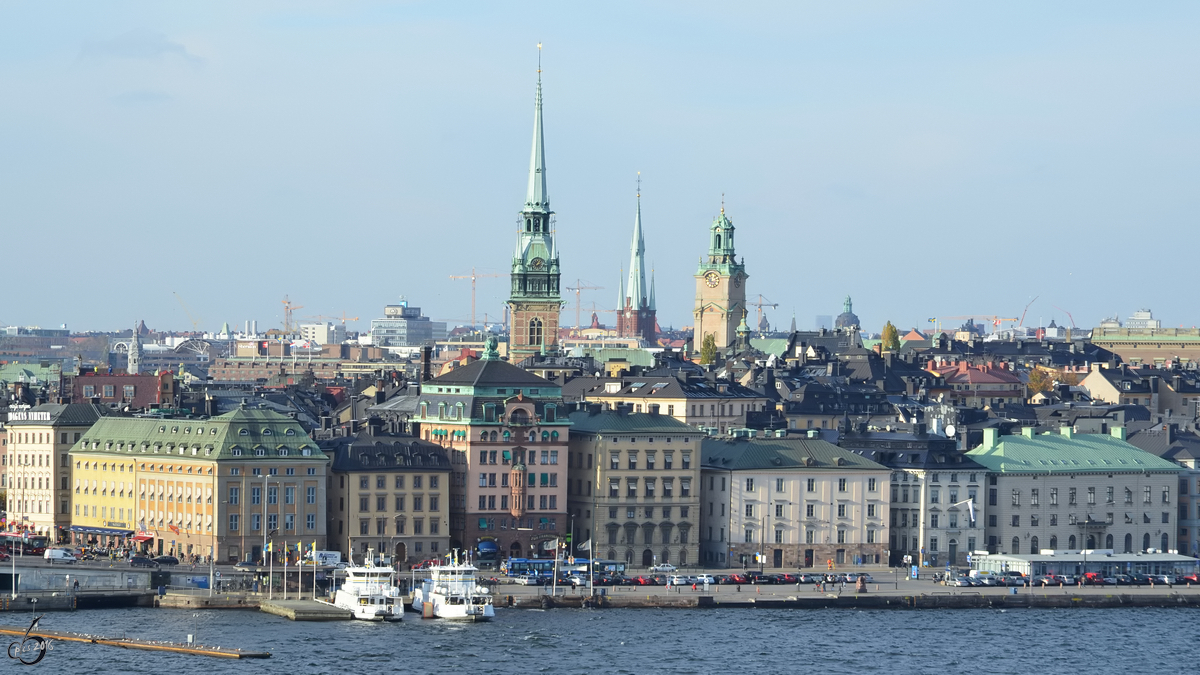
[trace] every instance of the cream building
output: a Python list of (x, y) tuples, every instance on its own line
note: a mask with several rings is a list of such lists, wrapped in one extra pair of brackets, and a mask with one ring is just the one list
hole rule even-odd
[(13, 409), (8, 414), (5, 464), (9, 522), (24, 526), (28, 531), (55, 536), (52, 541), (67, 541), (71, 517), (72, 494), (69, 488), (70, 474), (68, 451), (95, 422), (108, 412), (107, 408), (90, 404), (43, 404), (27, 409)]
[(804, 568), (883, 563), (889, 534), (887, 491), (890, 471), (885, 467), (816, 438), (706, 439), (701, 442), (701, 551), (704, 565), (724, 567)]
[(1119, 553), (1146, 551), (1170, 552), (1177, 548), (1178, 495), (1180, 466), (1141, 450), (1125, 441), (1125, 428), (1114, 428), (1111, 434), (1076, 434), (1071, 427), (1063, 427), (1060, 434), (1034, 434), (1032, 429), (1023, 429), (1019, 436), (998, 436), (993, 429), (985, 430), (984, 443), (965, 455), (987, 468), (986, 531), (988, 553), (1037, 554), (1044, 550), (1071, 551), (1106, 549)]
[(598, 404), (572, 414), (568, 451), (568, 509), (573, 522), (574, 539), (580, 544), (591, 542), (587, 549), (577, 551), (576, 555), (622, 561), (633, 566), (649, 567), (655, 564), (693, 565), (699, 562), (698, 536), (700, 497), (699, 443), (703, 433), (655, 410), (648, 413), (602, 410)]

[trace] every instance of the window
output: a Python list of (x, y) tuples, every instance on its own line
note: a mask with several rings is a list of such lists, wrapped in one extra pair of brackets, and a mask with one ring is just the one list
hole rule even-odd
[(754, 478), (747, 478), (745, 482), (746, 487), (744, 488), (748, 492), (752, 492), (755, 490), (754, 483)]
[(613, 478), (609, 481), (609, 498), (615, 498), (619, 496), (619, 486), (620, 482), (619, 479)]
[(1011, 497), (1012, 501), (1012, 506), (1016, 507), (1020, 506), (1020, 491), (1013, 488)]
[(810, 518), (814, 517), (815, 508), (813, 504), (807, 504), (806, 507), (806, 517)]
[(1039, 489), (1033, 488), (1030, 492), (1030, 504), (1033, 506), (1039, 506)]
[(783, 518), (783, 504), (775, 504), (775, 518)]
[(744, 531), (745, 539), (745, 543), (753, 543), (754, 540), (753, 535), (753, 530), (748, 528)]
[(846, 531), (842, 529), (837, 529), (837, 543), (846, 543)]
[(240, 488), (236, 487), (230, 487), (229, 490), (228, 503), (231, 505), (238, 505), (240, 498)]
[(847, 513), (845, 504), (837, 504), (837, 515), (842, 518), (846, 517), (846, 513)]
[(1143, 501), (1147, 504), (1151, 503), (1151, 487), (1146, 485), (1143, 489)]
[(1019, 527), (1020, 521), (1020, 516), (1015, 514), (1011, 516), (1011, 525), (1014, 527)]
[(935, 504), (939, 503), (940, 497), (940, 490), (936, 488), (931, 488), (929, 491), (930, 503)]
[(312, 513), (306, 514), (306, 528), (309, 530), (314, 530), (316, 527), (316, 514)]
[(360, 476), (359, 481), (359, 489), (369, 489), (369, 477), (364, 475), (365, 476)]
[(627, 497), (636, 497), (637, 489), (638, 478), (627, 478)]
[(295, 504), (295, 494), (296, 488), (293, 486), (287, 486), (285, 489), (285, 504)]
[(682, 469), (686, 470), (690, 469), (691, 457), (690, 453), (683, 453), (682, 458)]
[(1072, 487), (1068, 489), (1068, 505), (1077, 505), (1077, 488)]
[(1106, 504), (1112, 504), (1115, 502), (1114, 487), (1110, 486), (1106, 488)]
[(847, 492), (847, 479), (843, 478), (838, 478), (838, 492)]
[(1162, 512), (1161, 516), (1162, 520), (1160, 521), (1164, 524), (1168, 524), (1170, 521), (1170, 517), (1169, 519), (1170, 513), (1168, 512)]
[(876, 505), (870, 503), (867, 508), (867, 513), (868, 517), (876, 517)]
[(673, 466), (673, 453), (668, 452), (664, 454), (664, 460), (663, 465), (665, 470), (672, 470)]
[(816, 482), (814, 478), (808, 478), (806, 481), (806, 492), (815, 492), (815, 484)]
[(229, 514), (229, 531), (239, 531), (239, 522), (240, 514)]
[(689, 497), (691, 489), (691, 478), (681, 478), (680, 497)]
[(364, 496), (360, 498), (359, 508), (360, 512), (364, 512), (369, 511), (369, 497)]
[(752, 504), (745, 504), (745, 516), (749, 518), (754, 517), (754, 508)]
[(611, 452), (610, 455), (610, 469), (615, 470), (619, 469), (619, 452)]
[(1165, 486), (1162, 489), (1162, 503), (1167, 504), (1165, 503), (1170, 503), (1170, 495), (1169, 497), (1170, 488)]
[(404, 476), (400, 475), (396, 475), (394, 481), (394, 485), (396, 489), (403, 489), (405, 483)]
[(1051, 506), (1058, 506), (1058, 488), (1052, 487), (1049, 492), (1050, 502)]
[(1095, 505), (1096, 501), (1096, 493), (1094, 487), (1087, 487), (1087, 501), (1088, 505)]
[(628, 464), (627, 468), (631, 470), (637, 470), (637, 456), (635, 451), (630, 451), (628, 458)]
[(1133, 504), (1133, 493), (1131, 489), (1127, 487), (1124, 492), (1125, 492), (1125, 504)]
[(775, 488), (776, 492), (784, 492), (784, 478), (776, 478), (776, 486)]
[(394, 499), (395, 503), (395, 511), (401, 511), (401, 512), (405, 510), (405, 497), (402, 495), (395, 495)]
[(877, 490), (877, 479), (873, 478), (868, 478), (868, 491), (873, 492)]

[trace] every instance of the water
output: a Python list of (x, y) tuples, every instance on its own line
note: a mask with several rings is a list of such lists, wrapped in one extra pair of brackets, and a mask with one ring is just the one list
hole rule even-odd
[[(193, 632), (199, 643), (273, 652), (271, 659), (238, 661), (59, 642), (38, 667), (73, 673), (178, 672), (182, 668), (220, 672), (361, 675), (376, 673), (614, 673), (817, 672), (830, 674), (963, 672), (970, 670), (1014, 674), (1086, 671), (1090, 673), (1179, 672), (1180, 664), (1200, 663), (1200, 645), (1192, 637), (1200, 623), (1200, 609), (842, 611), (722, 609), (704, 610), (499, 610), (495, 622), (471, 625), (407, 618), (401, 625), (354, 622), (305, 623), (249, 611), (212, 610), (199, 612), (143, 608), (50, 613), (43, 619), (43, 628), (180, 641)], [(22, 614), (5, 614), (0, 622), (21, 624)]]

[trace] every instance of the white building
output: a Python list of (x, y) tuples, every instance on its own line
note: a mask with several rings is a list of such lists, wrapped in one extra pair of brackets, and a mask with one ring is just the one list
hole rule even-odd
[(771, 568), (826, 567), (830, 564), (884, 564), (888, 537), (888, 485), (890, 472), (888, 468), (816, 438), (709, 438), (701, 442), (701, 561), (709, 566), (738, 567), (756, 564)]

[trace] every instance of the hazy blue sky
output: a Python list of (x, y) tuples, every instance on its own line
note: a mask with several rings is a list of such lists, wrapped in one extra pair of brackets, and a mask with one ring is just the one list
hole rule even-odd
[[(837, 314), (848, 292), (866, 328), (924, 326), (929, 316), (983, 313), (1017, 316), (1036, 294), (1027, 325), (1072, 313), (1082, 327), (1147, 306), (1168, 325), (1198, 323), (1190, 282), (1199, 191), (1200, 3), (1082, 2), (478, 3), (454, 2), (18, 2), (0, 1), (0, 245), (6, 276), (0, 323), (117, 330), (143, 318), (154, 328), (191, 326), (172, 292), (180, 292), (207, 330), (256, 318), (262, 328), (280, 324), (283, 295), (305, 306), (297, 315), (350, 313), (362, 329), (402, 294), (436, 318), (460, 322), (470, 319), (469, 281), (450, 281), (449, 274), (507, 272), (527, 175), (538, 40), (544, 42), (545, 129), (550, 200), (556, 213), (565, 284), (578, 278), (606, 289), (584, 293), (585, 307), (612, 308), (632, 229), (636, 172), (641, 171), (647, 257), (656, 270), (660, 324), (690, 325), (695, 265), (723, 192), (750, 275), (748, 289), (782, 305), (770, 317), (810, 328), (816, 314)], [(506, 279), (482, 279), (478, 313), (498, 317), (507, 294)], [(572, 297), (563, 324), (575, 321)]]

